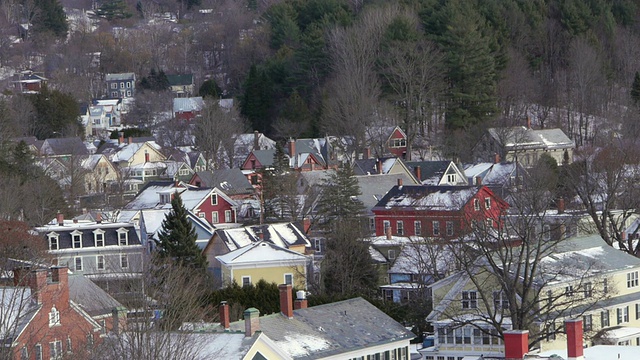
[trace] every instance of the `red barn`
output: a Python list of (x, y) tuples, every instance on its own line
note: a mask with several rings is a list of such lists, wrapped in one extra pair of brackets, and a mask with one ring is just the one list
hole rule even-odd
[(399, 185), (393, 187), (376, 205), (372, 210), (375, 215), (376, 236), (382, 236), (388, 231), (395, 235), (404, 236), (419, 236), (452, 239), (470, 232), (471, 224), (483, 222), (490, 226), (499, 227), (501, 217), (509, 206), (506, 202), (497, 196), (488, 188), (484, 186), (443, 186)]

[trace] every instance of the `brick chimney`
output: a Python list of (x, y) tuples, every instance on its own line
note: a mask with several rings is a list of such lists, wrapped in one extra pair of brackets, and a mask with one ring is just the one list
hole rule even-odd
[(294, 302), (294, 308), (295, 310), (302, 309), (306, 309), (308, 306), (308, 304), (305, 291), (301, 290), (296, 292), (296, 299)]
[(96, 222), (97, 224), (101, 224), (102, 222), (102, 217), (101, 213), (98, 213), (96, 216)]
[(296, 147), (295, 140), (291, 138), (290, 138), (288, 143), (288, 147), (289, 155), (291, 158), (295, 158), (296, 154)]
[(230, 326), (229, 306), (226, 301), (222, 301), (219, 306), (219, 311), (220, 321), (221, 325), (225, 331), (229, 330)]
[(118, 135), (119, 136), (118, 139), (118, 144), (122, 144), (124, 141), (124, 132), (119, 132)]
[(398, 187), (402, 187), (403, 185), (403, 180), (400, 178), (398, 178), (397, 181), (397, 185)]
[(150, 156), (148, 152), (146, 150), (145, 152), (145, 163), (148, 162), (149, 162), (150, 158)]
[(280, 294), (280, 307), (282, 315), (290, 319), (293, 318), (293, 307), (292, 290), (292, 286), (288, 284), (282, 284), (278, 286)]
[(522, 360), (528, 352), (528, 338), (529, 330), (510, 330), (504, 332), (505, 360)]
[(244, 311), (245, 331), (245, 337), (249, 337), (253, 336), (255, 332), (260, 330), (259, 314), (259, 310), (255, 308), (250, 308)]
[(303, 218), (303, 230), (305, 234), (308, 234), (311, 226), (311, 222), (309, 218), (308, 217), (304, 217), (306, 218)]
[(561, 196), (557, 201), (557, 210), (558, 214), (563, 214), (565, 211), (565, 202), (563, 198)]
[(363, 150), (363, 159), (369, 159), (371, 156), (371, 149), (369, 147), (365, 147)]
[(415, 176), (420, 183), (421, 181), (421, 167), (419, 166), (415, 166), (414, 168), (414, 172)]
[(475, 180), (475, 185), (479, 185), (478, 186), (482, 185), (482, 177), (480, 176), (476, 176), (475, 178), (476, 182)]
[(378, 158), (377, 161), (377, 170), (378, 174), (382, 174), (383, 173), (382, 170), (382, 160)]
[(256, 130), (255, 129), (254, 133), (253, 150), (259, 150), (259, 139), (260, 133)]
[(60, 212), (58, 212), (56, 216), (57, 222), (59, 226), (64, 226), (64, 215)]
[(500, 154), (496, 153), (494, 155), (494, 164), (498, 164), (502, 161), (501, 160)]
[(567, 339), (567, 350), (568, 360), (584, 360), (583, 351), (583, 325), (581, 319), (570, 319), (565, 321), (565, 327)]

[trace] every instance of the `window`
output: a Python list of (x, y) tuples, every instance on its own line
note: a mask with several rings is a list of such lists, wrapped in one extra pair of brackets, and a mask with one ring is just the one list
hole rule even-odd
[(440, 223), (437, 221), (433, 221), (433, 235), (435, 236), (439, 236), (440, 234)]
[(390, 221), (386, 220), (384, 220), (383, 223), (383, 227), (385, 234), (386, 232), (390, 227)]
[(617, 325), (619, 325), (622, 323), (630, 322), (629, 321), (628, 306), (625, 307), (617, 309)]
[(323, 251), (323, 243), (324, 241), (325, 240), (316, 238), (315, 240), (314, 238), (315, 251), (319, 253), (322, 253)]
[(96, 258), (96, 266), (97, 270), (105, 270), (105, 262), (104, 255), (97, 255)]
[(99, 321), (100, 329), (101, 334), (106, 334), (107, 331), (106, 326), (106, 320), (104, 319), (102, 319)]
[(293, 285), (293, 274), (284, 274), (284, 283), (288, 285)]
[(251, 277), (249, 276), (243, 276), (242, 279), (242, 286), (245, 287), (250, 286), (251, 284)]
[(475, 211), (479, 211), (480, 209), (480, 204), (479, 199), (475, 198), (473, 200), (474, 205), (474, 209)]
[(126, 95), (127, 93), (127, 97), (131, 97), (131, 93), (132, 94), (130, 90), (127, 90)]
[(592, 283), (590, 282), (588, 282), (584, 284), (584, 288), (583, 293), (585, 298), (589, 298), (593, 296)]
[(388, 250), (388, 259), (390, 260), (394, 260), (396, 257), (395, 250)]
[(583, 316), (583, 331), (591, 331), (592, 329), (592, 315), (587, 315)]
[(212, 223), (215, 224), (219, 223), (218, 213), (217, 211), (213, 211), (212, 214)]
[(127, 88), (131, 88), (131, 82), (126, 82), (126, 86)]
[(232, 214), (231, 210), (225, 210), (225, 223), (231, 223), (232, 221)]
[(22, 347), (20, 353), (20, 360), (29, 360), (28, 351), (27, 347)]
[[(112, 97), (116, 98), (117, 96), (118, 98), (118, 92), (113, 92), (111, 93)], [(112, 84), (114, 85), (114, 89), (116, 84)]]
[(636, 320), (640, 319), (640, 304), (635, 304), (636, 316)]
[(125, 269), (128, 268), (128, 255), (126, 254), (121, 254), (120, 256), (120, 260), (121, 268)]
[(37, 360), (41, 360), (43, 359), (42, 350), (42, 345), (40, 344), (36, 344), (35, 347), (35, 359)]
[(53, 232), (49, 234), (48, 233), (49, 246), (49, 250), (58, 250), (59, 248), (59, 236), (57, 233)]
[(397, 228), (397, 235), (401, 236), (404, 235), (404, 226), (403, 221), (398, 221), (396, 222)]
[(74, 258), (75, 270), (78, 271), (82, 271), (83, 266), (82, 261), (82, 257), (76, 257)]
[(217, 205), (218, 203), (218, 198), (217, 194), (211, 194), (211, 205)]
[(58, 340), (49, 343), (50, 347), (50, 357), (52, 360), (55, 359), (61, 359), (62, 357), (62, 341)]
[(492, 293), (495, 309), (508, 309), (509, 307), (509, 302), (508, 300), (502, 291), (493, 291), (493, 293)]
[(609, 314), (609, 310), (603, 310), (605, 311), (601, 311), (600, 315), (601, 317), (601, 328), (605, 328), (610, 326)]
[(452, 183), (456, 183), (457, 179), (457, 178), (456, 174), (448, 174), (447, 177), (447, 183), (454, 184)]
[(103, 247), (105, 246), (104, 237), (104, 231), (103, 231), (99, 229), (94, 231), (94, 242), (96, 247)]
[(391, 146), (392, 147), (406, 147), (406, 139), (402, 138), (395, 138), (397, 139), (392, 139)]
[(49, 327), (61, 325), (60, 324), (60, 314), (58, 310), (57, 310), (55, 306), (53, 306), (49, 314)]
[(369, 218), (369, 230), (373, 232), (375, 232), (375, 218)]
[(200, 212), (199, 214), (198, 212), (198, 217), (201, 218), (205, 218), (206, 214), (204, 212)]
[(570, 285), (565, 287), (565, 296), (566, 296), (570, 297), (574, 295), (573, 286)]
[(477, 307), (477, 292), (475, 291), (462, 291), (462, 308), (465, 309), (476, 309)]
[(91, 349), (92, 347), (93, 349), (94, 341), (93, 335), (92, 333), (88, 333), (90, 334), (87, 334), (87, 347)]
[(446, 224), (446, 232), (447, 236), (453, 236), (454, 234), (454, 229), (453, 222), (451, 221), (447, 221)]
[(171, 198), (170, 194), (159, 194), (160, 199), (160, 203), (162, 204), (166, 204), (171, 202)]
[(82, 233), (76, 230), (77, 231), (75, 231), (71, 233), (72, 237), (72, 244), (73, 248), (82, 248)]
[(128, 244), (128, 231), (122, 228), (117, 230), (118, 234), (118, 242), (119, 246), (127, 246)]
[(113, 82), (112, 84), (111, 82), (111, 88), (113, 89), (117, 89), (117, 83)]
[(421, 230), (421, 221), (414, 221), (414, 234), (417, 236), (421, 236), (422, 231)]
[(556, 329), (555, 322), (553, 322), (549, 324), (547, 331), (547, 335), (546, 340), (549, 341), (556, 340)]
[(634, 271), (634, 272), (627, 273), (627, 287), (630, 288), (638, 286), (638, 271)]
[(551, 239), (551, 236), (550, 225), (546, 224), (543, 227), (543, 235), (542, 233), (543, 240), (547, 240), (547, 241)]
[(250, 177), (251, 185), (258, 185), (259, 181), (258, 183), (258, 177), (257, 175), (253, 175)]
[(124, 89), (124, 82), (120, 82), (120, 88), (123, 89)]
[(485, 198), (484, 201), (485, 205), (485, 209), (487, 209), (487, 210), (491, 208), (491, 198)]

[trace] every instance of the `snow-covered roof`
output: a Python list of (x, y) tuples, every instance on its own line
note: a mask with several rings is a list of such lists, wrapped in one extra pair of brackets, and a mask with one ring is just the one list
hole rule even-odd
[(406, 185), (402, 186), (394, 186), (376, 205), (374, 209), (379, 208), (389, 209), (396, 208), (410, 208), (416, 210), (427, 210), (456, 211), (461, 209), (479, 191), (479, 187), (445, 186), (431, 186)]
[(275, 245), (265, 241), (259, 241), (259, 242), (251, 244), (217, 257), (216, 258), (223, 263), (229, 265), (253, 264), (262, 263), (282, 262), (289, 263), (302, 263), (306, 262), (306, 257), (296, 252)]
[(568, 138), (561, 129), (546, 129), (536, 130), (522, 126), (517, 127), (503, 128), (491, 128), (488, 130), (491, 137), (492, 137), (501, 144), (508, 150), (523, 149), (542, 149), (551, 150), (558, 149), (575, 148), (575, 142)]
[(173, 98), (173, 112), (186, 112), (199, 111), (203, 109), (204, 105), (204, 101), (202, 97), (193, 97), (189, 98)]

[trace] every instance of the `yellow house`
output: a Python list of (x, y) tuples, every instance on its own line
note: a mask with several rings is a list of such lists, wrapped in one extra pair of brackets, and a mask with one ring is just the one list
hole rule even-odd
[(158, 162), (166, 160), (166, 156), (160, 152), (161, 148), (155, 141), (145, 141), (147, 142), (138, 143), (134, 142), (126, 144), (121, 144), (117, 152), (113, 154), (111, 161), (122, 168), (127, 167), (132, 167), (138, 165), (142, 165), (149, 162)]
[[(540, 340), (530, 345), (543, 351), (567, 349), (562, 324), (565, 319), (578, 318), (582, 320), (585, 346), (600, 344), (640, 345), (640, 288), (639, 278), (640, 259), (607, 245), (598, 234), (567, 239), (560, 243), (556, 251), (538, 261), (539, 275), (535, 281), (541, 285), (533, 287), (538, 297), (533, 310), (536, 320), (534, 329), (530, 329)], [(493, 277), (486, 267), (479, 266), (473, 282), (467, 272), (459, 272), (432, 285), (433, 312), (426, 319), (434, 326), (434, 345), (421, 350), (425, 360), (452, 357), (457, 358), (476, 355), (503, 356), (503, 342), (497, 329), (509, 330), (512, 326), (509, 310), (509, 302), (500, 290), (497, 277)], [(631, 339), (628, 334), (636, 334)], [(483, 299), (483, 295), (492, 298)]]
[(101, 154), (93, 154), (84, 159), (83, 160), (81, 165), (86, 172), (84, 176), (85, 180), (85, 189), (86, 193), (96, 193), (105, 192), (109, 184), (118, 180), (118, 171), (114, 165), (109, 161), (105, 155)]
[(246, 286), (257, 283), (260, 279), (270, 282), (289, 284), (298, 289), (307, 289), (307, 267), (311, 260), (310, 258), (297, 252), (280, 247), (265, 241), (259, 241), (217, 257), (221, 265), (221, 272), (223, 285), (229, 284), (233, 282)]

